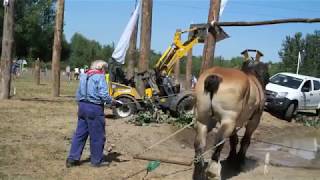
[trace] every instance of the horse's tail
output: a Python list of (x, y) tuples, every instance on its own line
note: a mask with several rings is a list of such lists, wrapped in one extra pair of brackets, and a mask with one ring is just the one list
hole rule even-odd
[(220, 83), (222, 80), (222, 78), (220, 76), (216, 75), (211, 75), (207, 77), (204, 82), (204, 90), (206, 93), (210, 93), (210, 98), (212, 99), (214, 94), (218, 91)]

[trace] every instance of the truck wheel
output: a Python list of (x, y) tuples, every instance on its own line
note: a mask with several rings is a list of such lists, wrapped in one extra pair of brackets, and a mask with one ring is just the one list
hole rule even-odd
[(319, 116), (320, 116), (320, 109), (317, 109), (316, 111), (316, 115)]
[(177, 112), (175, 112), (172, 114), (176, 117), (180, 116), (183, 113), (193, 114), (194, 108), (194, 98), (193, 96), (189, 96), (185, 98), (180, 101), (177, 106)]
[(136, 112), (136, 105), (133, 100), (129, 99), (131, 98), (123, 97), (121, 97), (116, 100), (119, 100), (125, 104), (121, 106), (116, 108), (115, 106), (113, 109), (113, 114), (118, 118), (125, 118), (130, 116)]
[(295, 113), (296, 109), (296, 105), (294, 103), (290, 103), (287, 108), (285, 112), (284, 111), (284, 116), (283, 118), (289, 122), (291, 122), (292, 119)]

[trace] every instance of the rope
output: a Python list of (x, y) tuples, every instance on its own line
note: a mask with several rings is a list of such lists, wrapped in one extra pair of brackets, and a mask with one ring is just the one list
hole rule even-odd
[[(207, 150), (201, 154), (196, 156), (193, 161), (193, 162), (198, 163), (200, 162), (203, 157), (203, 156), (216, 149), (216, 148), (224, 143), (225, 143), (226, 139), (227, 138), (223, 138), (218, 144), (212, 146)], [(237, 128), (236, 129), (234, 133), (237, 133), (241, 128), (239, 127)]]
[[(138, 171), (123, 178), (122, 179), (122, 180), (126, 180), (131, 178), (145, 171), (147, 168), (144, 168)], [(145, 177), (147, 175), (146, 173)]]
[(190, 123), (182, 128), (173, 133), (159, 141), (150, 146), (144, 150), (140, 153), (136, 154), (139, 155), (146, 152), (150, 150), (156, 146), (160, 144), (174, 136), (181, 132), (187, 128), (193, 125), (195, 123), (193, 122)]
[(226, 140), (224, 139), (217, 144), (213, 146), (201, 154), (196, 156), (193, 161), (193, 162), (198, 163), (200, 162), (204, 155), (205, 155), (212, 151), (222, 144), (225, 143)]
[[(140, 153), (136, 154), (136, 156), (137, 156), (150, 150), (154, 147), (169, 139), (177, 134), (181, 132), (185, 129), (193, 125), (195, 123), (193, 122), (190, 123), (182, 128), (173, 133), (161, 140), (150, 146), (144, 150)], [(146, 170), (146, 168), (144, 168), (140, 170), (122, 179), (124, 180), (129, 179), (133, 177)], [(148, 170), (147, 172), (144, 176), (143, 179), (145, 179), (148, 174)]]

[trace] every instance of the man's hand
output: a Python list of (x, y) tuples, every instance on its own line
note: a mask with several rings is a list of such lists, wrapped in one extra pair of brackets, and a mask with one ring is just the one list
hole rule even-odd
[(119, 107), (123, 105), (123, 102), (119, 100), (112, 100), (112, 101), (111, 105), (115, 107)]

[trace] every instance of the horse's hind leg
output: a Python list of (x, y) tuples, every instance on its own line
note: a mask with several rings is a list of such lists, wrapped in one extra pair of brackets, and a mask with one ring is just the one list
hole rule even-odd
[(194, 144), (195, 152), (194, 170), (193, 175), (193, 180), (205, 180), (206, 178), (205, 173), (204, 169), (205, 170), (204, 158), (202, 156), (204, 149), (206, 145), (206, 138), (208, 131), (208, 127), (205, 125), (199, 122), (197, 122), (196, 127), (196, 136)]
[(241, 141), (241, 146), (239, 151), (237, 155), (238, 157), (239, 163), (243, 163), (245, 159), (247, 150), (250, 144), (251, 138), (254, 131), (255, 131), (259, 124), (262, 113), (263, 112), (258, 112), (253, 115), (251, 120), (249, 120), (248, 124), (247, 124), (244, 136)]
[(221, 172), (220, 157), (220, 153), (223, 147), (224, 143), (223, 144), (222, 142), (231, 135), (234, 130), (235, 126), (235, 121), (230, 119), (222, 119), (220, 128), (219, 129), (216, 135), (215, 142), (214, 144), (216, 145), (220, 143), (222, 143), (222, 144), (217, 147), (216, 148), (211, 158), (212, 161), (211, 161), (207, 170), (207, 176), (211, 178), (217, 178), (221, 176), (220, 174)]
[(238, 136), (236, 131), (235, 129), (229, 139), (230, 141), (230, 150), (227, 160), (231, 162), (232, 162), (236, 159), (237, 153), (237, 146), (239, 141)]

